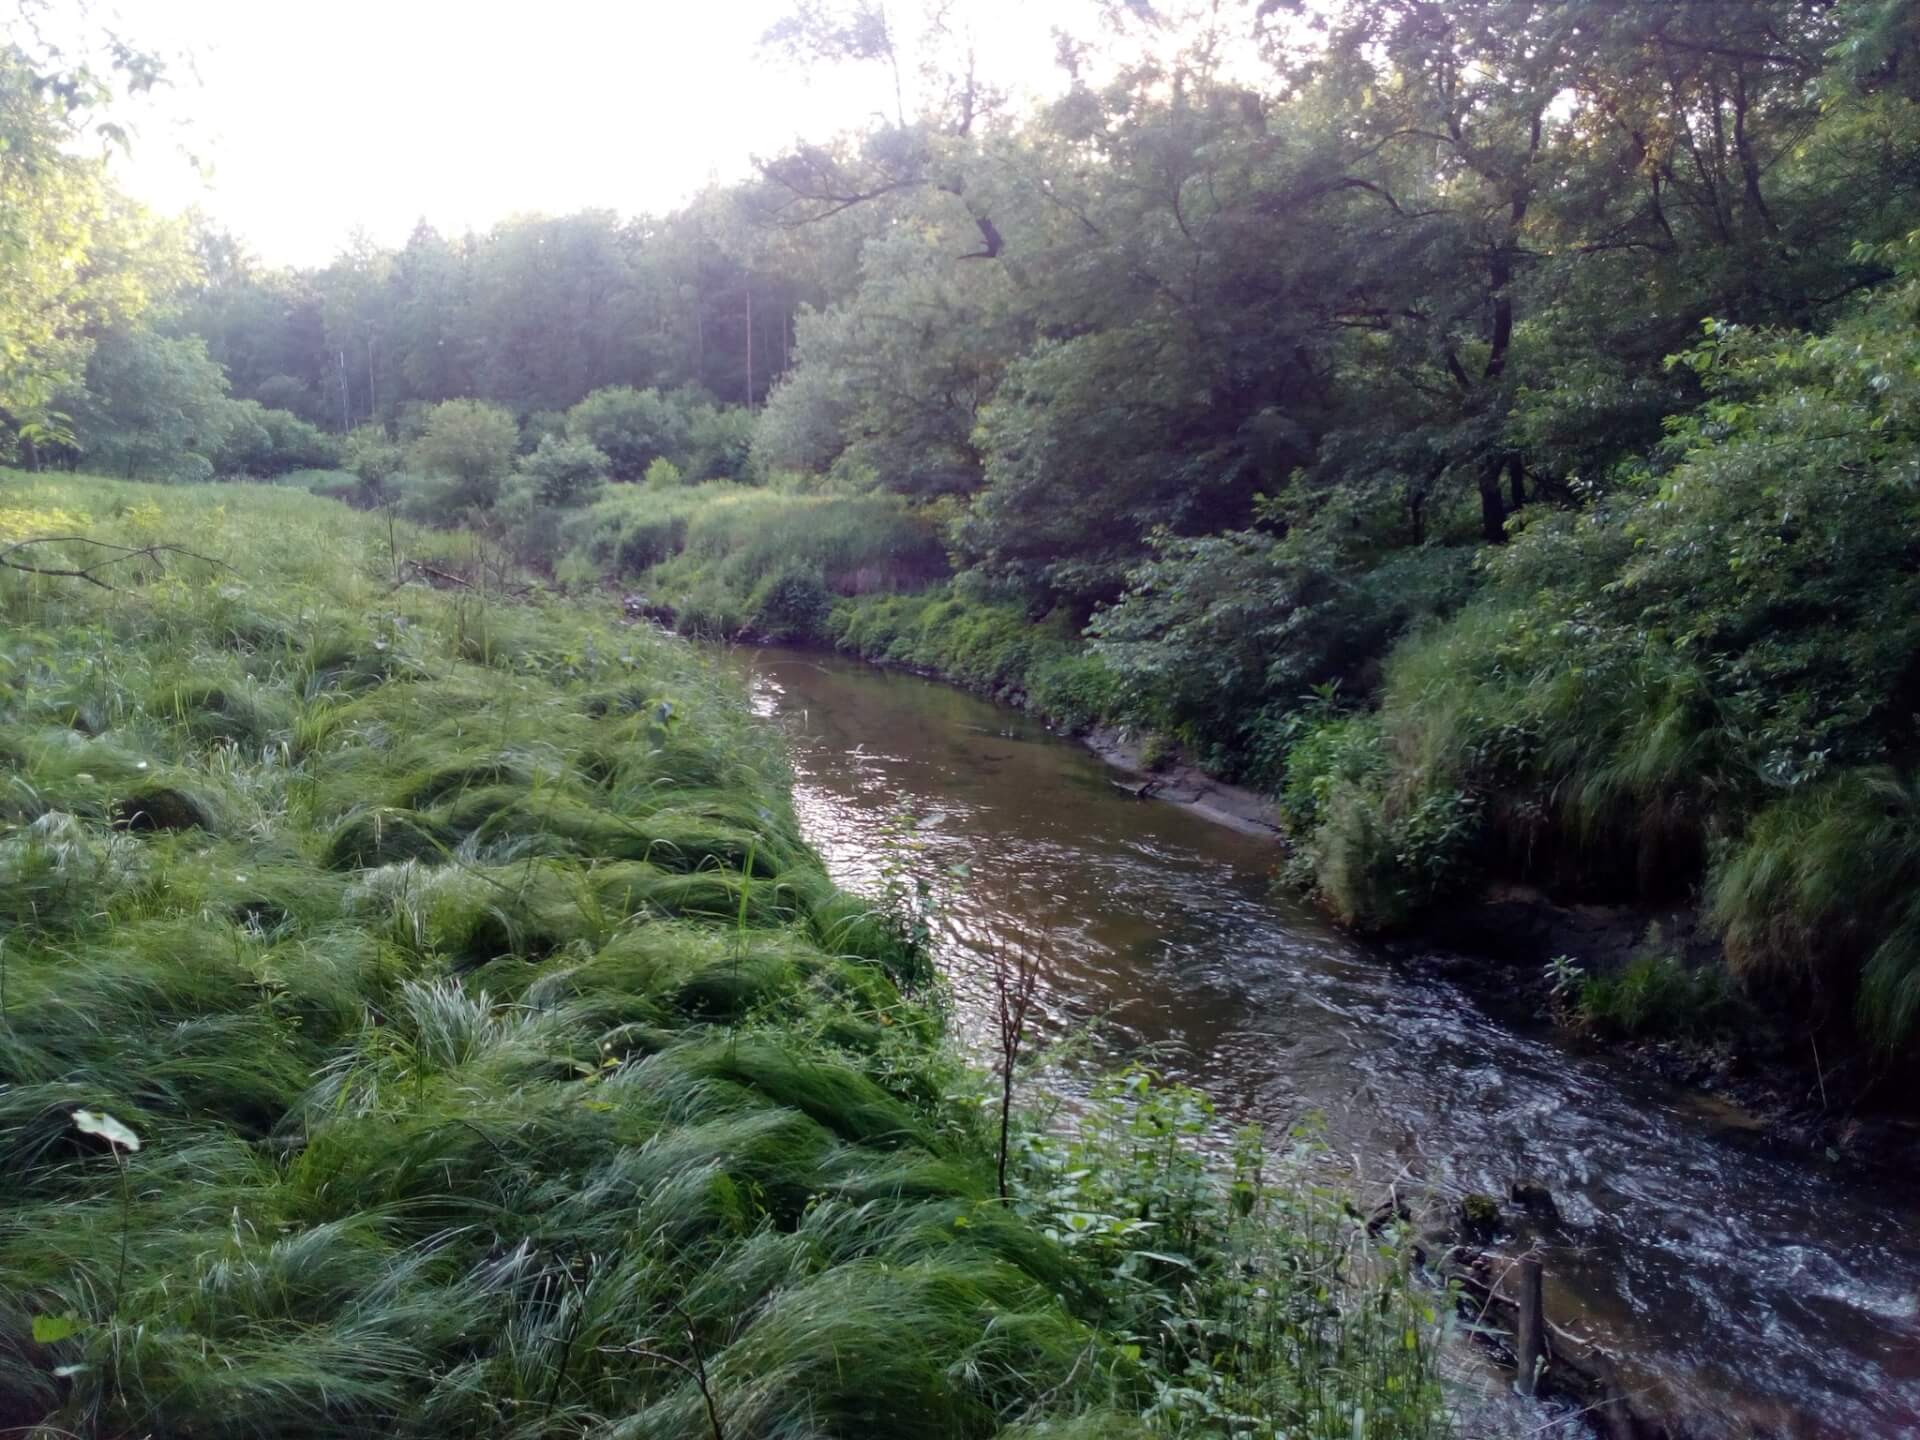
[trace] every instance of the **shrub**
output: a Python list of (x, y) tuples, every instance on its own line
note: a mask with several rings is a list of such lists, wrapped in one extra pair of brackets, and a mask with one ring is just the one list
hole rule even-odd
[(1727, 953), (1736, 970), (1749, 976), (1782, 975), (1800, 984), (1836, 990), (1843, 997), (1856, 992), (1860, 1027), (1882, 1050), (1891, 1051), (1910, 1041), (1920, 1017), (1920, 785), (1890, 768), (1849, 770), (1777, 800), (1761, 812), (1741, 838), (1726, 845), (1710, 872), (1708, 915), (1724, 934)]
[(755, 421), (753, 413), (744, 407), (701, 406), (693, 411), (689, 423), (686, 447), (686, 471), (696, 481), (722, 479), (748, 482), (752, 477), (752, 449)]
[(655, 458), (682, 454), (687, 446), (688, 422), (683, 412), (656, 390), (636, 390), (626, 387), (608, 387), (593, 392), (567, 412), (567, 436), (591, 445), (607, 456), (612, 476), (626, 481), (640, 477)]
[(1130, 707), (1186, 741), (1211, 769), (1269, 787), (1280, 781), (1281, 764), (1265, 733), (1287, 712), (1309, 704), (1315, 687), (1332, 684), (1365, 699), (1381, 658), (1400, 637), (1428, 620), (1457, 612), (1473, 589), (1471, 549), (1430, 545), (1380, 558), (1372, 547), (1352, 541), (1357, 521), (1348, 506), (1329, 504), (1322, 513), (1288, 528), (1284, 537), (1254, 530), (1196, 539), (1159, 536), (1153, 558), (1134, 569), (1121, 601), (1095, 616), (1087, 631), (1125, 688)]
[(258, 478), (272, 478), (300, 469), (332, 467), (341, 457), (336, 441), (289, 411), (269, 409), (251, 400), (229, 402), (228, 425), (222, 443), (212, 459), (219, 474), (243, 474)]
[(711, 493), (677, 485), (664, 491), (622, 486), (611, 488), (587, 508), (569, 513), (562, 526), (568, 554), (600, 575), (619, 580), (632, 580), (679, 553), (685, 546), (691, 514), (712, 499)]
[(678, 466), (664, 457), (657, 457), (647, 465), (644, 476), (644, 482), (647, 488), (653, 490), (668, 490), (684, 484), (682, 474)]
[(1066, 733), (1077, 734), (1118, 715), (1122, 692), (1119, 680), (1102, 656), (1083, 653), (1066, 653), (1035, 661), (1023, 679), (1032, 710)]
[(1723, 1029), (1740, 1010), (1728, 975), (1716, 967), (1689, 968), (1663, 948), (1656, 928), (1640, 951), (1615, 973), (1581, 977), (1577, 983), (1576, 1014), (1582, 1023), (1609, 1035), (1633, 1038), (1653, 1036), (1704, 1039)]
[(683, 550), (654, 577), (664, 596), (683, 610), (690, 604), (714, 621), (724, 614), (750, 624), (761, 587), (773, 576), (803, 572), (816, 577), (829, 594), (842, 596), (921, 586), (946, 574), (945, 552), (932, 524), (889, 496), (800, 496), (713, 486), (695, 487), (696, 502), (687, 508)]
[(376, 503), (383, 497), (387, 483), (401, 471), (405, 457), (402, 448), (390, 440), (384, 428), (374, 425), (361, 425), (348, 434), (342, 446), (341, 465), (360, 479), (370, 499)]
[(812, 642), (825, 638), (833, 600), (818, 573), (803, 568), (775, 572), (761, 581), (751, 596), (752, 613), (751, 628), (755, 634), (768, 640), (791, 642)]
[(519, 472), (530, 482), (535, 500), (541, 505), (557, 508), (573, 508), (590, 503), (598, 494), (609, 469), (608, 457), (590, 443), (547, 436), (540, 440), (534, 451), (519, 462)]
[(409, 462), (420, 474), (452, 482), (443, 502), (452, 507), (490, 508), (498, 497), (501, 484), (513, 466), (519, 431), (511, 415), (500, 407), (476, 400), (451, 400), (435, 406), (426, 416), (423, 433), (409, 450)]

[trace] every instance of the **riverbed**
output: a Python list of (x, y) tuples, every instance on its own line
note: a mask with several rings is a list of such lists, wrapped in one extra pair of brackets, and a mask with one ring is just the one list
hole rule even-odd
[(1048, 1037), (1083, 1036), (1096, 1063), (1136, 1059), (1209, 1093), (1227, 1115), (1277, 1129), (1320, 1116), (1357, 1192), (1370, 1199), (1403, 1174), (1449, 1193), (1504, 1193), (1516, 1179), (1545, 1184), (1558, 1200), (1559, 1223), (1516, 1224), (1510, 1248), (1538, 1244), (1545, 1257), (1549, 1316), (1612, 1350), (1652, 1410), (1703, 1417), (1722, 1434), (1817, 1440), (1920, 1435), (1920, 1197), (1778, 1154), (1735, 1112), (1606, 1058), (1573, 1052), (1552, 1033), (1497, 1020), (1472, 992), (1349, 938), (1273, 891), (1274, 842), (1117, 789), (1108, 766), (1023, 715), (940, 684), (810, 653), (735, 651), (751, 676), (756, 708), (787, 732), (796, 770), (796, 804), (805, 832), (840, 883), (870, 890), (903, 861), (935, 887), (939, 948), (963, 1032), (980, 1025), (985, 957), (996, 947), (1024, 947), (1039, 957)]

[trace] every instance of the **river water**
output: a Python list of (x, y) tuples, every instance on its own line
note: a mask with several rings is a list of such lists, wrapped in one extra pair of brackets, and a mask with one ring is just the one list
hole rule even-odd
[(1770, 1152), (1741, 1117), (1698, 1095), (1496, 1019), (1469, 993), (1355, 941), (1272, 893), (1273, 843), (1116, 790), (1107, 766), (1023, 716), (946, 686), (814, 654), (742, 651), (758, 710), (783, 725), (795, 759), (797, 808), (806, 834), (841, 884), (870, 889), (880, 881), (900, 815), (913, 815), (911, 865), (941, 885), (941, 953), (963, 1028), (981, 1023), (985, 955), (995, 946), (1027, 947), (1040, 956), (1046, 1021), (1052, 1033), (1092, 1031), (1104, 1060), (1145, 1055), (1160, 1072), (1206, 1090), (1229, 1116), (1277, 1128), (1318, 1113), (1366, 1199), (1404, 1171), (1450, 1193), (1504, 1193), (1516, 1178), (1546, 1183), (1562, 1211), (1558, 1225), (1519, 1229), (1510, 1244), (1543, 1248), (1549, 1317), (1618, 1354), (1624, 1376), (1661, 1409), (1711, 1418), (1710, 1434), (1795, 1437), (1920, 1437), (1920, 1192), (1876, 1188)]

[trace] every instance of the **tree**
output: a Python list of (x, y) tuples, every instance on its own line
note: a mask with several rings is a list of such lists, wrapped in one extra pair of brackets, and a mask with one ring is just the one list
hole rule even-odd
[(510, 413), (497, 406), (474, 400), (450, 400), (433, 407), (427, 416), (424, 431), (408, 452), (411, 466), (423, 475), (445, 478), (455, 483), (449, 498), (457, 505), (488, 509), (498, 498), (502, 482), (512, 469), (517, 449), (518, 429)]
[(85, 466), (129, 478), (190, 480), (209, 478), (235, 424), (255, 426), (252, 443), (271, 442), (256, 418), (229, 402), (225, 377), (198, 338), (167, 338), (145, 328), (116, 329), (99, 337), (86, 367), (84, 387), (60, 393), (59, 406), (72, 414), (73, 442)]
[(113, 191), (106, 179), (104, 154), (87, 154), (88, 146), (124, 142), (124, 134), (107, 119), (117, 81), (133, 92), (149, 88), (160, 72), (152, 57), (116, 44), (114, 73), (61, 65), (56, 55), (37, 57), (13, 43), (0, 43), (0, 458), (11, 457), (19, 441), (29, 447), (71, 437), (55, 397), (80, 385), (95, 336), (107, 327), (132, 325), (154, 297), (183, 281), (189, 266), (178, 236)]
[(608, 473), (609, 463), (606, 455), (590, 443), (547, 435), (543, 437), (534, 451), (519, 462), (519, 470), (532, 486), (534, 497), (541, 505), (556, 508), (570, 508), (588, 504), (596, 497)]
[(688, 440), (688, 419), (684, 411), (655, 390), (638, 391), (627, 387), (609, 387), (594, 391), (567, 412), (568, 437), (592, 445), (606, 456), (614, 479), (633, 480), (642, 476), (655, 458), (683, 456)]
[(962, 241), (951, 227), (924, 222), (870, 243), (865, 250), (863, 283), (857, 296), (825, 312), (803, 314), (799, 319), (796, 369), (772, 395), (755, 441), (766, 465), (784, 468), (825, 468), (835, 461), (903, 493), (925, 497), (972, 492), (981, 483), (982, 461), (973, 441), (974, 426), (1006, 367), (1031, 336), (1031, 324), (1004, 269), (956, 266), (951, 259)]

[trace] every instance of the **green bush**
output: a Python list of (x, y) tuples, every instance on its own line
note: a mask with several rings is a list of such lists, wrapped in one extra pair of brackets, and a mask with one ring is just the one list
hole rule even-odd
[(1135, 568), (1118, 603), (1096, 614), (1087, 631), (1119, 679), (1130, 707), (1181, 739), (1213, 770), (1269, 788), (1279, 784), (1285, 761), (1270, 732), (1289, 712), (1308, 705), (1316, 687), (1335, 686), (1364, 697), (1381, 657), (1398, 638), (1428, 621), (1457, 612), (1473, 591), (1472, 548), (1434, 544), (1386, 553), (1373, 534), (1385, 522), (1329, 497), (1317, 512), (1287, 519), (1283, 535), (1251, 530), (1195, 539), (1158, 536), (1152, 559)]
[(565, 548), (597, 575), (624, 581), (633, 580), (680, 553), (685, 546), (692, 514), (714, 498), (708, 489), (677, 486), (667, 490), (614, 485), (589, 507), (568, 516), (562, 525)]
[(777, 572), (764, 578), (755, 589), (749, 601), (752, 611), (751, 629), (755, 635), (773, 641), (796, 643), (811, 643), (824, 639), (832, 607), (832, 598), (820, 576), (811, 570), (796, 568)]
[(230, 401), (231, 412), (225, 440), (211, 459), (218, 474), (244, 474), (255, 478), (275, 478), (296, 470), (330, 468), (341, 461), (341, 448), (338, 442), (301, 418), (284, 410), (269, 409), (253, 401)]
[(647, 465), (643, 479), (647, 488), (651, 490), (670, 490), (685, 483), (680, 469), (674, 462), (663, 457), (657, 457)]
[(461, 509), (488, 509), (498, 497), (501, 484), (513, 467), (518, 443), (518, 427), (507, 410), (476, 400), (449, 400), (433, 407), (426, 415), (422, 433), (407, 452), (410, 465), (422, 475), (445, 481), (437, 508), (444, 512), (443, 522), (453, 521)]
[(1121, 688), (1103, 659), (1082, 649), (1065, 614), (1035, 622), (1014, 603), (964, 596), (957, 586), (941, 586), (916, 594), (862, 596), (837, 602), (829, 629), (835, 648), (874, 662), (932, 672), (975, 690), (1023, 699), (1035, 714), (1066, 731), (1077, 732), (1099, 722), (1121, 718)]
[(1066, 733), (1077, 734), (1118, 714), (1123, 687), (1106, 661), (1096, 654), (1076, 653), (1038, 659), (1027, 671), (1024, 684), (1032, 710)]
[(627, 387), (609, 387), (594, 391), (567, 412), (567, 433), (570, 438), (594, 446), (607, 457), (613, 477), (624, 480), (639, 479), (655, 459), (683, 455), (687, 444), (689, 422), (682, 408), (656, 390), (637, 390)]
[[(763, 587), (780, 575), (813, 575), (830, 595), (846, 596), (923, 586), (946, 574), (945, 553), (933, 525), (893, 496), (803, 496), (710, 485), (694, 488), (695, 502), (685, 508), (684, 544), (678, 555), (660, 566), (650, 581), (678, 610), (698, 612), (709, 625), (727, 620), (750, 625)], [(825, 633), (825, 619), (812, 626), (813, 634)]]
[(542, 506), (558, 509), (574, 508), (589, 504), (599, 494), (609, 469), (608, 457), (590, 443), (547, 435), (542, 437), (533, 451), (519, 461), (518, 472), (530, 485), (535, 501)]
[(1580, 978), (1576, 987), (1576, 1014), (1581, 1023), (1609, 1035), (1631, 1038), (1660, 1037), (1707, 1039), (1725, 1029), (1741, 1012), (1727, 972), (1712, 966), (1692, 969), (1661, 949), (1658, 934), (1653, 934), (1647, 945), (1617, 972)]

